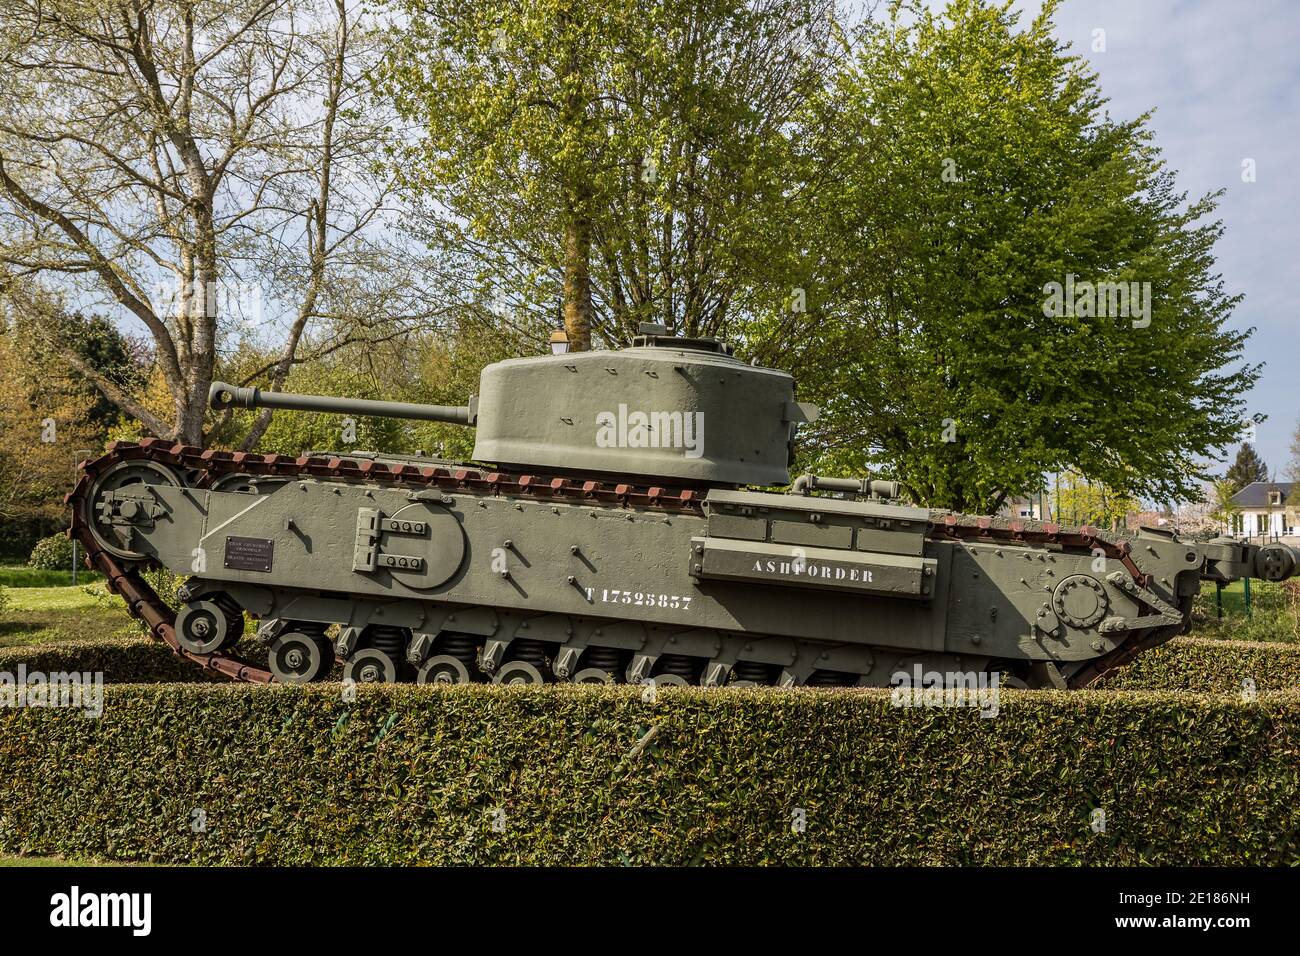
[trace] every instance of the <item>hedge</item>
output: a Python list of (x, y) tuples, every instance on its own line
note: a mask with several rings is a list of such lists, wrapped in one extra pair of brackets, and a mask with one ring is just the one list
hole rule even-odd
[(1276, 642), (1251, 642), (1184, 637), (1176, 639), (1141, 655), (1135, 661), (1106, 678), (1099, 686), (1114, 689), (1142, 689), (1179, 690), (1209, 693), (1242, 694), (1244, 680), (1253, 680), (1257, 691), (1300, 689), (1300, 645)]
[[(109, 687), (102, 719), (51, 709), (0, 709), (0, 851), (181, 863), (370, 864), (1299, 864), (1300, 849), (1300, 693), (1271, 693), (1248, 703), (1232, 696), (1137, 692), (1002, 692), (1000, 715), (986, 720), (974, 709), (894, 708), (887, 690), (664, 689), (649, 703), (632, 687), (576, 686), (545, 688), (366, 686), (349, 704), (336, 686), (162, 685)], [(1093, 832), (1094, 808), (1105, 811), (1105, 832)]]
[(160, 641), (145, 636), (124, 636), (109, 638), (0, 648), (0, 672), (15, 673), (19, 664), (25, 664), (28, 672), (102, 672), (105, 683), (147, 683), (225, 681), (224, 677), (180, 658)]

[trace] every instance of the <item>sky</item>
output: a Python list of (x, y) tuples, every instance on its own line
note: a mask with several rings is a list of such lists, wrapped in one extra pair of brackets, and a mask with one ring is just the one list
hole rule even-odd
[[(1191, 197), (1226, 188), (1218, 212), (1227, 229), (1216, 253), (1227, 291), (1246, 295), (1231, 324), (1258, 329), (1245, 348), (1248, 361), (1266, 363), (1261, 379), (1246, 397), (1248, 412), (1269, 416), (1257, 429), (1256, 448), (1279, 480), (1286, 480), (1290, 443), (1300, 417), (1300, 319), (1296, 305), (1300, 288), (1300, 4), (1292, 0), (1065, 0), (1054, 17), (1057, 36), (1092, 64), (1115, 119), (1129, 119), (1154, 108), (1151, 125), (1169, 166), (1178, 172), (1178, 183)], [(1029, 18), (1041, 8), (1039, 0), (1018, 0), (1016, 6)], [(1245, 159), (1255, 160), (1255, 182), (1242, 182)], [(1105, 30), (1105, 49), (1094, 51), (1094, 30)]]

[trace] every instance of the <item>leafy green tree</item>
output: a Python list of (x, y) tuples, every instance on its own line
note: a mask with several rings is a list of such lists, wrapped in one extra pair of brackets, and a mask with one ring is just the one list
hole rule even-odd
[(1232, 464), (1228, 469), (1225, 478), (1235, 494), (1253, 482), (1260, 482), (1268, 480), (1268, 470), (1266, 464), (1255, 449), (1250, 443), (1242, 443)]
[[(485, 365), (528, 352), (529, 346), (508, 328), (491, 328), (469, 318), (447, 336), (423, 336), (406, 351), (414, 359), (416, 373), (401, 391), (401, 400), (442, 405), (463, 405), (479, 388), (479, 373)], [(430, 422), (411, 422), (408, 434), (412, 447), (431, 455), (455, 461), (471, 461), (475, 438), (474, 429), (458, 425)]]
[(147, 381), (147, 365), (140, 352), (110, 319), (100, 314), (86, 315), (52, 310), (41, 313), (13, 312), (12, 334), (23, 346), (20, 351), (31, 383), (49, 389), (53, 380), (73, 400), (84, 402), (86, 423), (104, 430), (117, 423), (123, 412), (83, 374), (83, 369), (92, 368), (109, 389), (121, 394), (136, 394)]
[(1242, 510), (1231, 499), (1238, 489), (1232, 486), (1231, 481), (1225, 478), (1212, 481), (1211, 509), (1208, 516), (1218, 525), (1231, 529), (1234, 523), (1232, 518)]
[[(111, 406), (99, 401), (100, 396), (62, 352), (46, 348), (40, 317), (9, 310), (7, 300), (0, 296), (0, 554), (25, 557), (36, 539), (67, 525), (63, 497), (70, 488), (77, 459), (101, 448), (116, 417)], [(126, 382), (140, 372), (130, 358), (127, 344), (111, 325), (89, 317), (83, 326), (95, 334), (74, 341), (70, 354), (80, 362), (102, 361), (105, 374)]]
[(1055, 510), (1060, 520), (1073, 525), (1089, 524), (1102, 527), (1119, 528), (1130, 512), (1138, 510), (1139, 502), (1100, 483), (1090, 481), (1075, 471), (1062, 474), (1055, 485)]
[[(992, 511), (1009, 495), (1033, 493), (1046, 473), (1070, 469), (1123, 495), (1173, 500), (1194, 496), (1208, 458), (1238, 434), (1243, 394), (1258, 377), (1258, 367), (1241, 365), (1246, 333), (1225, 328), (1238, 298), (1228, 295), (1214, 269), (1213, 249), (1223, 227), (1210, 221), (1217, 195), (1188, 203), (1164, 165), (1144, 116), (1125, 123), (1108, 118), (1096, 76), (1052, 37), (1053, 2), (1027, 24), (1008, 5), (956, 0), (940, 12), (905, 3), (860, 28), (853, 58), (817, 105), (819, 135), (808, 144), (830, 186), (816, 192), (807, 230), (815, 336), (800, 347), (810, 355), (805, 389), (825, 410), (808, 458), (859, 452), (903, 481), (921, 503), (967, 510)], [(1104, 318), (1094, 308), (1054, 309), (1049, 289), (1076, 281), (1141, 283), (1126, 315), (1110, 301)]]
[(1300, 420), (1298, 420), (1291, 440), (1290, 447), (1291, 461), (1288, 468), (1288, 476), (1291, 481), (1296, 482), (1300, 482)]
[(575, 0), (390, 0), (403, 16), (380, 85), (424, 134), (414, 150), (397, 149), (397, 162), (410, 189), (425, 199), (430, 212), (426, 234), (462, 268), (465, 302), (528, 334), (562, 320), (573, 348), (626, 341), (641, 321), (658, 320), (676, 334), (723, 334), (786, 295), (797, 244), (784, 211), (804, 183), (794, 148), (799, 110), (822, 86), (831, 54), (833, 0), (610, 0), (596, 5)]

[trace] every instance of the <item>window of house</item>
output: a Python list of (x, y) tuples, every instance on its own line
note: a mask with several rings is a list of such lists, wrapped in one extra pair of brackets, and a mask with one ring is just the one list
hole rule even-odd
[(1270, 506), (1281, 506), (1281, 491), (1269, 491), (1269, 502)]

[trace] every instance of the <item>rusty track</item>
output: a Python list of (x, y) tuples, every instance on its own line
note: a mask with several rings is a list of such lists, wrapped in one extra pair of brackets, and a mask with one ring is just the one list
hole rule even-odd
[[(91, 531), (89, 490), (98, 475), (120, 462), (145, 461), (170, 466), (190, 475), (193, 487), (204, 487), (228, 475), (363, 480), (442, 488), (481, 495), (530, 497), (536, 499), (596, 502), (615, 507), (638, 507), (702, 514), (707, 489), (634, 484), (593, 479), (541, 476), (513, 472), (378, 461), (334, 455), (305, 455), (296, 457), (203, 449), (157, 439), (146, 439), (138, 443), (113, 441), (101, 458), (81, 462), (79, 482), (65, 498), (73, 513), (68, 533), (84, 548), (86, 567), (104, 574), (110, 591), (122, 596), (131, 615), (145, 623), (154, 637), (165, 642), (178, 656), (237, 681), (268, 684), (276, 680), (268, 670), (228, 654), (195, 655), (180, 645), (174, 631), (175, 613), (142, 576), (145, 565), (122, 561), (102, 547)], [(1120, 560), (1140, 586), (1151, 582), (1131, 558), (1129, 543), (1090, 526), (1068, 529), (1056, 524), (1025, 520), (1006, 520), (936, 511), (931, 513), (928, 537), (941, 540), (1003, 541), (1011, 545), (1099, 549), (1108, 557)], [(1086, 686), (1169, 637), (1158, 633), (1132, 639), (1095, 662), (1069, 682), (1075, 687)]]

